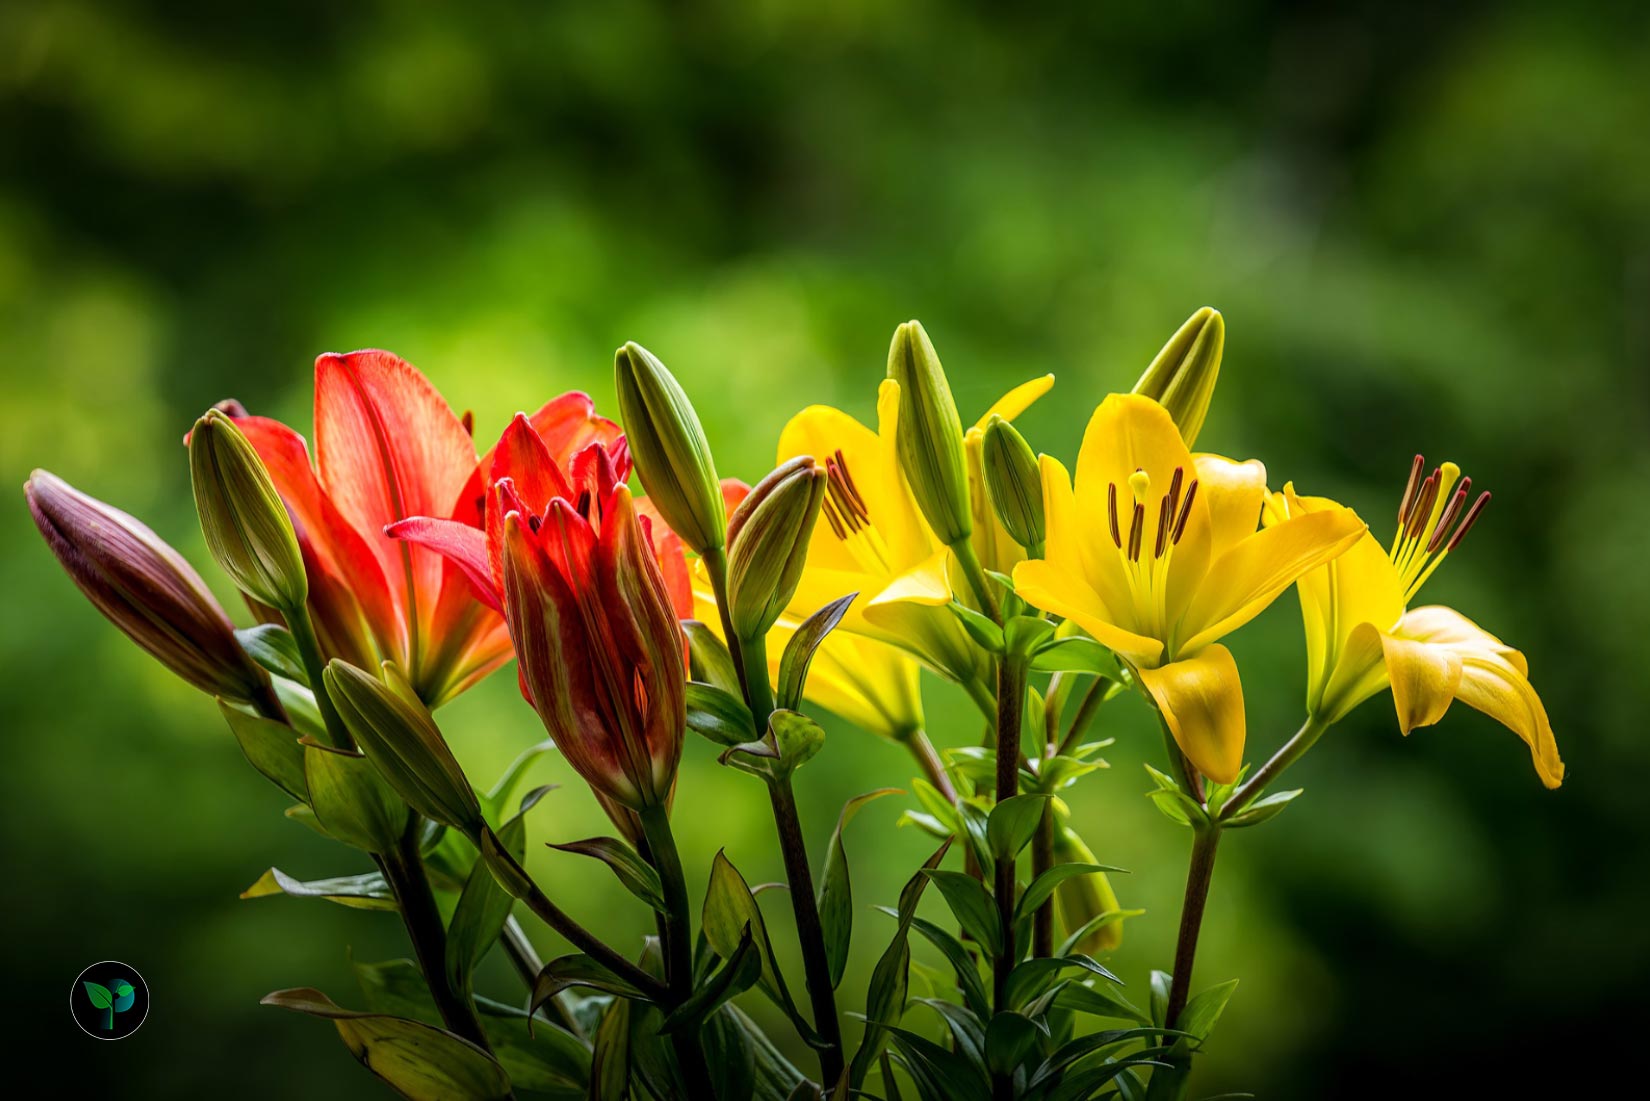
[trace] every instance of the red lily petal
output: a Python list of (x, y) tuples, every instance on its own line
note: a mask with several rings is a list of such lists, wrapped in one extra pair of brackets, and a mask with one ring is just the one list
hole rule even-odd
[[(310, 604), (318, 625), (329, 624), (335, 634), (362, 634), (361, 617), (377, 636), (379, 648), (390, 656), (404, 657), (407, 651), (406, 624), (379, 560), (360, 531), (350, 524), (322, 487), (312, 466), (303, 436), (284, 424), (269, 418), (246, 415), (235, 422), (258, 453), (295, 522), (296, 531), (307, 560), (313, 560)], [(338, 651), (328, 651), (338, 656), (363, 653), (363, 645), (358, 641)], [(335, 581), (315, 583), (315, 566)]]
[(566, 466), (575, 453), (592, 443), (600, 443), (610, 446), (622, 437), (622, 429), (612, 421), (594, 413), (594, 403), (588, 395), (580, 392), (568, 392), (549, 401), (529, 418), (531, 424), (558, 465)]
[(363, 534), (410, 618), (416, 614), (421, 629), (429, 625), (445, 570), (440, 555), (382, 535), (385, 526), (412, 516), (448, 516), (475, 466), (473, 443), (458, 417), (424, 376), (405, 361), (382, 351), (362, 351), (345, 355), (325, 354), (316, 361), (316, 434), (320, 480), (341, 513)]
[(489, 562), (487, 536), (482, 530), (456, 521), (422, 517), (412, 517), (386, 527), (386, 535), (426, 547), (437, 552), (460, 569), (471, 584), (476, 597), (494, 611), (503, 612), (502, 600)]

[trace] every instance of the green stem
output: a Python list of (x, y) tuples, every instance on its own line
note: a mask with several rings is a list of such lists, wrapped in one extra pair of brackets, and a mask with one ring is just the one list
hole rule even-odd
[[(713, 548), (702, 554), (702, 561), (709, 576), (724, 640), (729, 649), (731, 659), (739, 675), (747, 706), (755, 713), (757, 707), (750, 697), (746, 661), (740, 639), (733, 628), (728, 595), (727, 560), (725, 549)], [(766, 686), (767, 678), (765, 668), (759, 680)], [(765, 728), (765, 718), (758, 725), (759, 735)]]
[(739, 640), (740, 669), (741, 681), (759, 736), (766, 732), (769, 719), (775, 708), (769, 677), (765, 638), (758, 637)]
[(769, 791), (780, 842), (804, 966), (805, 980), (816, 1028), (823, 1042), (819, 1054), (823, 1084), (831, 1087), (841, 1079), (844, 1064), (843, 1043), (808, 856), (789, 774), (770, 781)]
[[(1033, 879), (1053, 867), (1054, 814), (1051, 806), (1045, 808), (1032, 842)], [(1054, 947), (1054, 905), (1052, 896), (1040, 905), (1035, 913), (1033, 923), (1033, 955), (1040, 958), (1052, 956)]]
[(1235, 790), (1222, 808), (1219, 818), (1223, 823), (1239, 813), (1263, 793), (1265, 788), (1313, 746), (1330, 725), (1310, 715), (1299, 729), (1266, 763)]
[(353, 741), (328, 695), (323, 678), (324, 662), (307, 605), (300, 605), (285, 612), (285, 619), (298, 647), (313, 696), (331, 742), (335, 748), (354, 749)]
[(958, 796), (953, 784), (931, 741), (925, 732), (919, 728), (900, 740), (906, 747), (922, 769), (925, 777), (948, 802), (954, 805)]
[[(999, 804), (1017, 793), (1021, 737), (1026, 681), (1025, 660), (1018, 655), (1008, 654), (998, 660), (996, 772), (995, 799)], [(1015, 895), (1015, 863), (1013, 859), (1000, 859), (995, 862), (994, 893), (999, 915), (1002, 950), (993, 962), (994, 1006), (997, 1012), (1007, 1012), (1009, 978), (1017, 959), (1014, 923)]]
[(448, 979), (445, 929), (419, 853), (418, 840), (421, 819), (412, 814), (395, 850), (378, 856), (380, 866), (394, 894), (418, 963), (439, 1013), (448, 1030), (487, 1051), (491, 1050), (467, 992), (454, 990)]
[(957, 558), (964, 574), (986, 614), (994, 621), (1000, 622), (1000, 613), (997, 601), (992, 590), (992, 583), (986, 575), (970, 540), (965, 538), (952, 545), (951, 549)]
[[(693, 995), (692, 931), (688, 896), (681, 862), (666, 808), (657, 803), (638, 812), (651, 859), (660, 876), (666, 904), (663, 927), (663, 948), (670, 1003), (674, 1007), (685, 1003)], [(678, 1030), (670, 1038), (691, 1097), (715, 1097), (697, 1027)]]
[(1108, 677), (1098, 676), (1085, 694), (1065, 734), (1057, 746), (1057, 754), (1062, 755), (1070, 753), (1078, 744), (1092, 722), (1094, 716), (1105, 701), (1112, 682)]
[[(501, 940), (511, 964), (530, 993), (545, 964), (515, 916), (511, 915), (506, 918), (501, 934)], [(581, 1041), (587, 1040), (586, 1033), (569, 1007), (566, 992), (560, 992), (545, 1004), (562, 1028)]]
[(1194, 839), (1176, 943), (1176, 950), (1164, 1026), (1173, 1029), (1187, 1002), (1201, 925), (1209, 893), (1221, 829), (1218, 824), (1212, 823), (1194, 828)]

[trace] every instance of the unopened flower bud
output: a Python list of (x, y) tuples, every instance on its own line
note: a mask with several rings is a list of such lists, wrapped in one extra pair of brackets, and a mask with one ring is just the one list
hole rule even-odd
[(86, 598), (125, 634), (184, 680), (207, 693), (241, 702), (269, 698), (269, 679), (238, 643), (231, 621), (196, 571), (170, 546), (136, 518), (84, 494), (49, 472), (36, 470), (24, 486), (29, 510), (54, 556)]
[(896, 437), (899, 459), (916, 501), (936, 536), (952, 547), (972, 534), (972, 525), (962, 429), (958, 411), (938, 355), (920, 323), (914, 320), (899, 325), (891, 343), (886, 376), (899, 385), (899, 400)]
[(1202, 427), (1218, 378), (1224, 343), (1224, 323), (1221, 313), (1210, 307), (1203, 307), (1194, 313), (1167, 342), (1134, 386), (1133, 392), (1154, 399), (1169, 411), (1187, 446), (1192, 446)]
[(476, 795), (430, 714), (393, 663), (384, 662), (383, 670), (390, 684), (342, 660), (333, 659), (324, 671), (325, 689), (361, 751), (402, 799), (424, 816), (474, 837), (484, 822)]
[(729, 554), (729, 608), (733, 629), (742, 640), (764, 637), (793, 597), (807, 557), (809, 542), (823, 499), (828, 476), (810, 455), (789, 459), (757, 484), (736, 510), (728, 526)]
[(308, 590), (302, 556), (290, 517), (260, 457), (233, 420), (215, 408), (197, 421), (189, 439), (190, 466), (198, 515), (211, 554), (241, 590), (258, 601), (287, 613), (303, 606)]
[(1037, 458), (1023, 436), (1007, 421), (994, 416), (985, 428), (983, 462), (986, 485), (992, 506), (998, 518), (1013, 539), (1035, 557), (1040, 555), (1046, 536), (1041, 474)]
[(630, 453), (650, 501), (671, 529), (694, 551), (702, 555), (725, 547), (726, 511), (709, 444), (694, 408), (677, 381), (657, 357), (633, 341), (618, 350), (615, 359), (615, 384)]
[[(1061, 924), (1069, 936), (1100, 916), (1119, 910), (1119, 903), (1107, 876), (1103, 871), (1067, 878), (1055, 888), (1055, 908)], [(1122, 920), (1115, 920), (1095, 928), (1073, 947), (1073, 951), (1091, 956), (1116, 949), (1122, 942)], [(1062, 826), (1055, 831), (1054, 856), (1057, 863), (1093, 864), (1096, 858), (1078, 835), (1067, 827)]]

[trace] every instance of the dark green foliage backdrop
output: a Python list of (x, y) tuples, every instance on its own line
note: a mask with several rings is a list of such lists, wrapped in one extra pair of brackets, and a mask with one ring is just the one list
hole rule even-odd
[[(1073, 5), (1037, 14), (934, 3), (709, 4), (667, 15), (644, 5), (211, 4), (13, 1), (0, 10), (0, 459), (14, 488), (39, 464), (141, 515), (200, 562), (179, 436), (204, 406), (228, 394), (308, 428), (309, 364), (316, 352), (383, 345), (421, 365), (486, 435), (558, 390), (585, 387), (611, 407), (610, 350), (632, 337), (659, 351), (697, 397), (725, 469), (758, 477), (790, 412), (821, 400), (869, 417), (889, 333), (915, 315), (935, 337), (969, 418), (1013, 382), (1052, 369), (1059, 386), (1023, 423), (1036, 446), (1069, 458), (1098, 396), (1128, 385), (1173, 326), (1204, 302), (1226, 311), (1229, 356), (1203, 446), (1267, 461), (1275, 479), (1341, 497), (1384, 529), (1413, 451), (1457, 459), (1497, 499), (1466, 548), (1428, 589), (1527, 651), (1571, 770), (1565, 789), (1544, 793), (1517, 741), (1465, 709), (1404, 742), (1383, 701), (1360, 710), (1298, 769), (1308, 793), (1280, 822), (1224, 845), (1198, 976), (1243, 979), (1201, 1081), (1283, 1099), (1459, 1078), (1528, 1083), (1540, 1051), (1592, 1051), (1637, 1014), (1650, 953), (1641, 882), (1650, 838), (1636, 776), (1650, 760), (1644, 732), (1650, 453), (1650, 27), (1625, 4), (1353, 4), (1337, 16), (1258, 4)], [(13, 1061), (61, 1055), (81, 1095), (143, 1096), (351, 1097), (370, 1087), (323, 1025), (256, 1007), (268, 989), (313, 984), (352, 1002), (348, 963), (405, 953), (385, 918), (288, 900), (240, 903), (234, 895), (271, 863), (305, 876), (356, 870), (280, 814), (281, 799), (244, 766), (214, 711), (106, 627), (55, 570), (16, 496), (0, 516), (5, 962)], [(1115, 705), (1113, 770), (1084, 786), (1076, 814), (1100, 860), (1138, 869), (1118, 883), (1125, 905), (1146, 907), (1115, 962), (1135, 990), (1168, 959), (1186, 840), (1140, 798), (1156, 740), (1133, 701)], [(758, 789), (692, 745), (677, 807), (693, 879), (723, 845), (754, 883), (780, 875)], [(1265, 752), (1298, 721), (1302, 654), (1292, 596), (1238, 637), (1254, 746)], [(152, 1018), (121, 1045), (82, 1040), (62, 1008), (63, 991), (89, 961), (130, 961), (150, 981)], [(507, 671), (442, 714), (461, 756), (485, 782), (539, 732)], [(820, 848), (842, 798), (910, 775), (897, 751), (834, 726), (830, 746), (802, 775), (802, 804)], [(850, 834), (858, 902), (889, 901), (924, 849), (886, 800), (865, 811)], [(644, 931), (629, 898), (570, 856), (540, 853), (534, 867), (572, 910), (615, 935)], [(592, 800), (570, 784), (535, 812), (540, 841), (599, 832)], [(977, 735), (961, 701), (931, 684), (931, 728), (948, 745)], [(866, 913), (847, 985), (862, 981), (886, 926)]]

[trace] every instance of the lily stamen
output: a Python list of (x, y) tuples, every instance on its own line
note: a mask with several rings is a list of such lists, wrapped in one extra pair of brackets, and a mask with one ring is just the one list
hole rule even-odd
[(1399, 511), (1399, 524), (1388, 556), (1397, 570), (1404, 589), (1404, 601), (1409, 602), (1448, 556), (1459, 544), (1487, 503), (1490, 495), (1482, 492), (1468, 508), (1472, 478), (1461, 478), (1459, 467), (1451, 462), (1444, 462), (1422, 481), (1418, 473), (1424, 469), (1424, 457), (1417, 455), (1412, 465), (1410, 477)]

